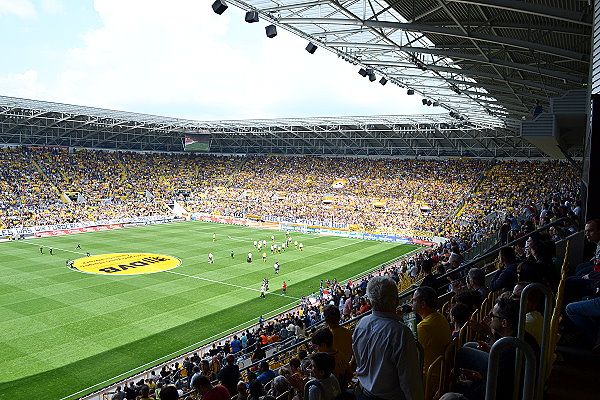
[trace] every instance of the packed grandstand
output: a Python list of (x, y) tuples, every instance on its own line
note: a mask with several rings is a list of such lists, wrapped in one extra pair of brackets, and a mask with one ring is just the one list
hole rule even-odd
[[(459, 380), (451, 385), (446, 375), (454, 365), (431, 372), (428, 367), (447, 349), (457, 349), (461, 327), (484, 306), (490, 309), (497, 293), (517, 284), (516, 275), (502, 286), (493, 287), (495, 295), (488, 299), (485, 279), (474, 284), (464, 268), (464, 253), (488, 237), (507, 243), (556, 220), (556, 224), (533, 242), (515, 244), (511, 260), (530, 260), (536, 271), (527, 276), (527, 282), (544, 282), (557, 291), (558, 276), (543, 269), (558, 267), (556, 244), (575, 232), (581, 217), (578, 189), (579, 172), (575, 164), (553, 161), (513, 161), (461, 159), (444, 160), (335, 158), (315, 157), (250, 157), (126, 152), (22, 146), (0, 149), (2, 185), (1, 216), (4, 237), (18, 240), (15, 228), (54, 226), (67, 223), (105, 221), (136, 217), (187, 218), (207, 216), (267, 221), (285, 217), (285, 221), (340, 227), (365, 232), (443, 239), (436, 244), (351, 282), (321, 281), (316, 303), (305, 299), (298, 307), (208, 346), (104, 390), (97, 395), (128, 399), (193, 395), (211, 390), (219, 380), (235, 398), (244, 399), (265, 396), (286, 399), (301, 395), (313, 362), (325, 362), (311, 355), (311, 349), (335, 355), (338, 394), (353, 386), (351, 356), (355, 351), (334, 334), (333, 343), (321, 327), (326, 320), (353, 321), (372, 309), (367, 286), (373, 276), (389, 276), (401, 292), (425, 278), (423, 285), (433, 287), (435, 295), (454, 294), (453, 300), (444, 308), (448, 334), (452, 325), (456, 339), (444, 338), (432, 356), (426, 333), (419, 331), (421, 324), (413, 326), (423, 350), (425, 389), (411, 382), (412, 398), (439, 396), (450, 388), (479, 396)], [(423, 318), (435, 311), (436, 303), (423, 300)], [(493, 266), (482, 266), (482, 273), (493, 272)], [(328, 326), (336, 333), (337, 322), (328, 321)], [(179, 215), (175, 216), (173, 204), (179, 204)], [(407, 310), (421, 314), (414, 305)]]

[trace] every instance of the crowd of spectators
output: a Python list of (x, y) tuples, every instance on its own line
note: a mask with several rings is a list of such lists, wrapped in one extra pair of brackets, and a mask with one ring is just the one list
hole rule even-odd
[[(558, 201), (573, 205), (576, 193), (577, 171), (572, 165), (553, 161), (506, 161), (495, 164), (486, 161), (466, 159), (438, 160), (299, 157), (249, 157), (93, 151), (21, 147), (0, 149), (0, 204), (1, 228), (126, 217), (170, 214), (167, 204), (180, 200), (189, 211), (234, 216), (284, 217), (293, 220), (306, 220), (338, 223), (362, 230), (417, 236), (437, 234), (455, 240), (462, 251), (476, 244), (486, 235), (495, 233), (505, 219), (509, 219), (513, 232), (518, 216), (530, 213), (530, 208), (543, 201), (554, 206)], [(533, 221), (537, 225), (560, 213), (561, 209), (548, 209), (548, 213)]]

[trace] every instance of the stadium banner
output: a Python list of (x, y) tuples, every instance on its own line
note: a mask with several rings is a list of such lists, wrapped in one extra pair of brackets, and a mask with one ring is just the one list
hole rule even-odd
[(123, 228), (122, 224), (116, 224), (112, 225), (107, 225), (88, 227), (83, 228), (65, 229), (58, 230), (52, 231), (36, 232), (35, 235), (37, 237), (41, 237), (58, 236), (71, 234), (92, 232), (99, 231), (103, 231)]
[(200, 132), (183, 132), (183, 147), (184, 151), (203, 152), (210, 152), (211, 134), (209, 131), (202, 131)]
[(48, 232), (64, 230), (71, 230), (99, 226), (109, 226), (118, 224), (122, 227), (127, 226), (127, 224), (137, 224), (146, 225), (169, 222), (173, 218), (165, 216), (148, 216), (144, 217), (124, 218), (108, 220), (89, 221), (74, 223), (70, 223), (38, 226), (17, 228), (4, 229), (0, 230), (0, 236), (36, 235), (41, 232)]
[(408, 244), (412, 243), (410, 238), (406, 237), (402, 237), (391, 235), (380, 234), (370, 233), (364, 233), (363, 238), (364, 239), (371, 240), (375, 240), (389, 242), (401, 243)]

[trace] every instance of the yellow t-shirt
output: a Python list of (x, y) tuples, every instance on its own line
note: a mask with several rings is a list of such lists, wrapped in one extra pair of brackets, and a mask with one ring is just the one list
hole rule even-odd
[(446, 347), (451, 340), (451, 332), (449, 324), (446, 318), (440, 313), (436, 311), (432, 313), (422, 320), (417, 326), (417, 335), (419, 343), (422, 345), (424, 353), (423, 357), (424, 359), (423, 370), (425, 375), (431, 363), (438, 357), (444, 354)]
[(353, 353), (352, 348), (352, 332), (344, 327), (338, 326), (337, 328), (331, 329), (333, 336), (333, 346), (337, 349), (342, 353), (350, 357)]

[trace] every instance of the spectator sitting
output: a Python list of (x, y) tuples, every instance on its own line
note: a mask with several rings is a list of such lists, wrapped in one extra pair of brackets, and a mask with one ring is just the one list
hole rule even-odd
[(486, 299), (489, 293), (489, 289), (485, 286), (485, 273), (482, 269), (474, 267), (470, 269), (468, 273), (467, 280), (467, 287), (471, 290), (478, 291), (481, 295), (481, 299)]
[(117, 386), (115, 393), (112, 395), (111, 400), (124, 400), (125, 398), (125, 392), (122, 391), (120, 386)]
[[(318, 352), (310, 356), (311, 365), (310, 370), (312, 378), (305, 384), (303, 392), (303, 400), (332, 400), (341, 393), (340, 388), (336, 378), (332, 373), (335, 366), (335, 361), (333, 357), (326, 353)], [(293, 381), (297, 386), (297, 381)], [(297, 392), (302, 393), (302, 389)]]
[[(459, 381), (461, 387), (460, 391), (466, 394), (469, 399), (483, 399), (485, 394), (485, 378), (487, 374), (489, 351), (494, 341), (486, 343), (467, 343), (458, 351), (456, 364), (461, 374)], [(495, 338), (515, 336), (517, 332), (519, 309), (518, 302), (507, 297), (500, 297), (484, 322), (491, 331)], [(496, 399), (511, 399), (514, 383), (515, 348), (507, 348), (500, 354), (500, 359)], [(524, 341), (531, 346), (539, 361), (539, 347), (534, 338), (526, 331)]]
[(499, 254), (498, 271), (495, 273), (489, 288), (493, 291), (503, 291), (512, 290), (517, 282), (518, 279), (517, 274), (517, 264), (515, 250), (511, 247), (502, 247)]
[[(542, 293), (537, 289), (529, 292), (526, 304), (526, 309), (525, 330), (535, 338), (538, 345), (541, 345), (542, 334), (544, 325), (544, 319), (542, 314), (537, 309), (542, 299)], [(519, 281), (515, 286), (511, 296), (513, 300), (519, 301), (523, 290), (530, 282)]]
[(231, 397), (226, 387), (221, 385), (213, 386), (210, 381), (208, 377), (204, 375), (200, 375), (199, 377), (194, 380), (193, 389), (196, 389), (198, 393), (202, 395), (202, 400), (230, 400)]
[(452, 329), (452, 338), (458, 337), (460, 330), (469, 320), (472, 314), (472, 312), (466, 304), (462, 303), (457, 303), (451, 308), (450, 313), (450, 321)]
[(444, 354), (446, 347), (450, 341), (452, 336), (449, 323), (445, 317), (436, 310), (438, 297), (435, 291), (429, 287), (419, 287), (414, 293), (412, 301), (413, 310), (423, 319), (417, 326), (417, 337), (419, 342), (423, 348), (423, 372), (426, 373), (429, 367), (437, 357)]
[(178, 391), (175, 386), (169, 385), (164, 387), (160, 390), (160, 399), (163, 400), (175, 400), (179, 399), (179, 395)]
[(273, 396), (277, 397), (289, 391), (289, 384), (286, 378), (286, 377), (279, 375), (280, 376), (276, 376), (273, 380), (272, 388), (270, 392)]
[(248, 398), (248, 387), (247, 383), (243, 381), (239, 381), (236, 387), (237, 393), (235, 400), (247, 400)]
[(269, 369), (269, 363), (265, 361), (264, 361), (259, 364), (259, 374), (257, 378), (257, 379), (263, 386), (267, 384), (269, 382), (276, 376), (275, 372)]
[(262, 383), (257, 379), (255, 379), (250, 381), (248, 392), (248, 396), (247, 400), (260, 400), (261, 396), (265, 395), (264, 394), (264, 391)]
[(372, 304), (373, 310), (372, 314), (362, 318), (356, 326), (353, 335), (353, 351), (355, 359), (356, 371), (359, 383), (357, 390), (357, 400), (366, 400), (376, 398), (388, 400), (420, 400), (424, 398), (421, 370), (419, 364), (416, 342), (409, 328), (400, 321), (396, 313), (396, 308), (398, 304), (398, 291), (396, 283), (390, 278), (381, 276), (376, 276), (369, 281), (367, 287), (367, 295)]

